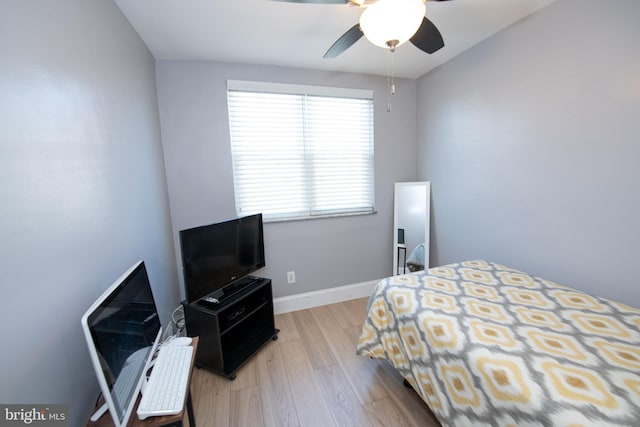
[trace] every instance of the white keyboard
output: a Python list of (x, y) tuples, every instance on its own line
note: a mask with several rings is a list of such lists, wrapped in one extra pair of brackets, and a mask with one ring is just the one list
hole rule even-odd
[(138, 417), (142, 420), (150, 416), (172, 415), (181, 412), (184, 406), (193, 347), (189, 346), (168, 345), (160, 347), (159, 353), (155, 361), (148, 383), (144, 388), (141, 400), (137, 410)]

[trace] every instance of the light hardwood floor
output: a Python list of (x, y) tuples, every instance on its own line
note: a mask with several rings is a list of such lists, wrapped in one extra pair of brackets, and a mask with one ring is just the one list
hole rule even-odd
[(366, 313), (367, 298), (353, 300), (279, 315), (274, 319), (280, 331), (279, 340), (270, 342), (240, 369), (235, 380), (231, 381), (203, 369), (194, 369), (192, 389), (197, 427), (301, 426), (372, 426), (406, 426), (439, 427), (438, 423), (422, 400), (411, 390), (403, 387), (402, 378), (388, 362), (356, 356), (355, 348)]

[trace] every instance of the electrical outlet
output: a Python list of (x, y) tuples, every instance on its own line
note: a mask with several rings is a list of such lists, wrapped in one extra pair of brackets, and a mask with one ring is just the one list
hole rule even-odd
[(288, 272), (287, 273), (287, 280), (288, 284), (292, 284), (295, 283), (296, 279), (295, 278), (295, 271), (290, 271)]

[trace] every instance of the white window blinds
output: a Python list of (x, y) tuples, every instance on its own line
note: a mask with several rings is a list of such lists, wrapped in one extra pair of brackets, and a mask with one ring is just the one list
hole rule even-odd
[(340, 214), (369, 213), (374, 211), (373, 95), (370, 91), (232, 81), (228, 81), (228, 104), (237, 214), (241, 216), (261, 212), (266, 219), (300, 218)]

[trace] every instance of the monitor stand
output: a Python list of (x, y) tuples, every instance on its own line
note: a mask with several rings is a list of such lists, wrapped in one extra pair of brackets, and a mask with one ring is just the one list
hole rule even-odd
[(228, 285), (222, 289), (214, 292), (201, 299), (200, 302), (205, 305), (209, 305), (210, 304), (216, 306), (219, 304), (224, 302), (255, 282), (261, 278), (253, 276), (246, 276)]
[[(96, 422), (109, 410), (108, 405), (106, 402), (90, 417), (91, 422)], [(144, 389), (148, 382), (148, 379), (145, 379), (142, 384), (142, 386), (140, 392), (141, 394), (144, 393)], [(155, 361), (155, 359), (150, 362), (149, 368), (150, 368), (154, 365)]]
[(95, 422), (107, 412), (108, 408), (108, 406), (106, 402), (90, 417), (91, 421)]
[(251, 285), (256, 282), (259, 278), (254, 276), (245, 276), (221, 290), (219, 296), (216, 298), (221, 302), (227, 300), (243, 290), (247, 287)]

